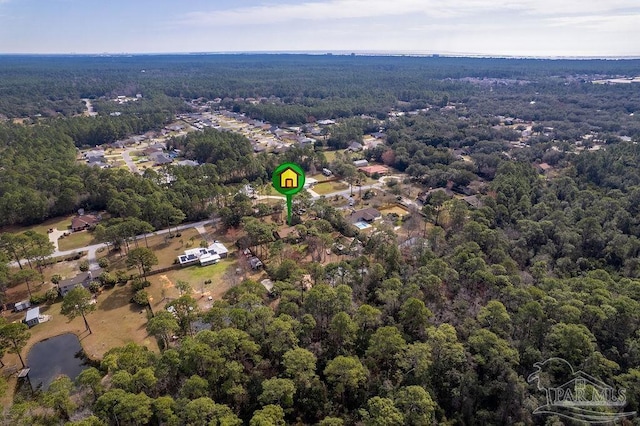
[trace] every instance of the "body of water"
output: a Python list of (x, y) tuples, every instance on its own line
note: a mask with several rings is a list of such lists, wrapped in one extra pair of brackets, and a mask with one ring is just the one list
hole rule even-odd
[(46, 390), (54, 379), (60, 375), (63, 374), (69, 377), (73, 380), (85, 369), (89, 366), (88, 361), (85, 356), (77, 336), (73, 334), (68, 333), (62, 335), (43, 340), (35, 344), (29, 351), (26, 362), (27, 366), (31, 368), (29, 376), (33, 390), (42, 385), (42, 390)]

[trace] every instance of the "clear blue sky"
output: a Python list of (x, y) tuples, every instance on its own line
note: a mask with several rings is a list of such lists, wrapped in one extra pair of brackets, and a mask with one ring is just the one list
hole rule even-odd
[(0, 53), (125, 53), (269, 51), (347, 51), (441, 53), (532, 56), (640, 56), (640, 2), (636, 0), (439, 0), (186, 0), (182, 1), (156, 0), (0, 0)]

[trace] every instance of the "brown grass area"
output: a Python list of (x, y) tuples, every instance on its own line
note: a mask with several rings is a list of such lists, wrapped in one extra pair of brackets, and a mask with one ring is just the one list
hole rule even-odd
[(346, 184), (340, 181), (333, 181), (331, 182), (324, 182), (316, 184), (312, 189), (315, 193), (322, 195), (326, 195), (337, 191), (341, 191), (349, 189), (349, 185)]
[(7, 227), (0, 229), (0, 232), (6, 232), (17, 233), (24, 232), (29, 230), (33, 230), (39, 233), (47, 235), (48, 228), (56, 228), (62, 231), (67, 230), (71, 225), (71, 220), (73, 216), (66, 216), (64, 217), (59, 217), (50, 219), (38, 225), (26, 226), (15, 226)]
[[(207, 309), (210, 302), (207, 297), (211, 296), (215, 300), (220, 299), (225, 292), (240, 281), (242, 277), (234, 277), (237, 261), (233, 259), (225, 259), (217, 264), (204, 267), (197, 265), (170, 271), (149, 277), (149, 281), (153, 284), (147, 290), (149, 294), (154, 312), (163, 309), (167, 303), (181, 295), (175, 286), (178, 280), (189, 282), (193, 290), (192, 295), (198, 302), (202, 309)], [(203, 284), (207, 280), (211, 280), (212, 284)]]
[[(148, 247), (153, 250), (158, 259), (158, 264), (154, 268), (162, 268), (172, 265), (177, 256), (188, 249), (198, 247), (202, 238), (199, 233), (195, 228), (189, 228), (180, 232), (181, 236), (177, 237), (169, 238), (167, 234), (148, 236), (146, 243), (144, 239), (137, 241), (138, 247), (145, 247), (148, 243)], [(111, 270), (128, 270), (126, 266), (126, 255), (123, 249), (120, 254), (112, 252), (107, 253), (107, 250), (97, 254), (98, 258), (106, 256), (109, 260), (111, 265)], [(135, 243), (131, 243), (129, 248), (136, 248)], [(129, 273), (137, 273), (134, 267)], [(173, 230), (172, 235), (177, 234)], [(193, 236), (193, 241), (190, 240)]]
[[(84, 257), (79, 260), (67, 262), (64, 261), (53, 264), (43, 268), (42, 278), (43, 279), (30, 283), (32, 294), (39, 294), (44, 293), (53, 286), (50, 281), (52, 276), (56, 274), (60, 275), (63, 279), (75, 276), (79, 271), (79, 262), (87, 257)], [(6, 292), (6, 302), (17, 302), (29, 298), (28, 290), (25, 283), (22, 283), (8, 288)], [(23, 267), (25, 270), (29, 268), (28, 264), (24, 262)], [(20, 268), (14, 267), (11, 272), (16, 272)]]
[[(155, 352), (159, 350), (155, 339), (146, 333), (147, 316), (145, 310), (130, 302), (131, 290), (129, 285), (105, 290), (97, 298), (96, 310), (86, 316), (93, 333), (86, 332), (82, 317), (70, 321), (60, 313), (61, 302), (41, 306), (41, 314), (51, 315), (51, 320), (30, 329), (31, 337), (22, 352), (25, 363), (29, 349), (39, 341), (69, 332), (77, 335), (84, 350), (90, 358), (100, 360), (109, 349), (133, 342), (146, 346)], [(239, 263), (231, 252), (229, 257), (216, 264), (204, 267), (192, 266), (150, 276), (151, 286), (146, 289), (149, 293), (153, 311), (161, 310), (171, 300), (180, 296), (174, 284), (179, 280), (191, 282), (194, 295), (202, 309), (207, 309), (211, 303), (207, 298), (218, 299), (230, 288), (246, 277), (259, 279), (259, 275), (239, 275), (235, 273)], [(195, 228), (183, 230), (180, 237), (166, 238), (169, 234), (147, 237), (148, 245), (156, 254), (160, 263), (154, 268), (170, 266), (179, 254), (189, 248), (198, 247), (204, 237), (211, 241), (218, 238), (231, 250), (237, 236), (234, 232), (222, 235), (213, 226), (207, 226), (203, 237)], [(74, 276), (78, 271), (78, 262), (60, 262), (44, 269), (45, 284), (32, 283), (32, 293), (44, 292), (53, 286), (49, 281), (52, 274), (59, 274), (64, 277)], [(120, 269), (126, 270), (126, 256), (104, 251), (98, 253), (98, 257), (108, 256), (111, 263), (111, 272)], [(8, 290), (8, 300), (17, 301), (28, 298), (26, 285), (21, 284)], [(18, 356), (6, 353), (3, 360), (7, 366), (1, 372), (5, 375), (20, 368)], [(11, 404), (16, 381), (14, 373), (9, 378), (9, 389), (6, 396), (0, 400), (5, 407)], [(22, 321), (26, 312), (19, 313), (1, 312), (8, 321)], [(143, 238), (137, 243), (141, 247), (146, 245)], [(212, 280), (211, 284), (204, 285), (205, 280)], [(138, 273), (134, 268), (129, 273)]]
[(91, 231), (84, 230), (82, 231), (72, 233), (68, 236), (58, 239), (59, 250), (63, 251), (81, 248), (96, 243), (93, 235)]
[(409, 211), (399, 206), (394, 206), (392, 207), (388, 207), (380, 210), (380, 212), (384, 215), (395, 213), (401, 217), (402, 217), (409, 214)]
[[(27, 355), (31, 347), (38, 342), (65, 333), (72, 333), (77, 335), (84, 350), (88, 357), (99, 361), (107, 351), (112, 348), (122, 346), (130, 342), (135, 342), (147, 347), (155, 352), (159, 351), (155, 338), (147, 335), (146, 328), (147, 318), (145, 310), (139, 306), (129, 302), (131, 291), (129, 286), (117, 287), (105, 291), (97, 297), (97, 310), (87, 315), (87, 320), (93, 333), (89, 334), (85, 329), (82, 317), (78, 317), (71, 321), (60, 313), (62, 303), (59, 301), (51, 305), (40, 305), (41, 314), (51, 315), (51, 320), (35, 326), (30, 329), (31, 336), (22, 352), (23, 358), (28, 365)], [(3, 374), (17, 370), (21, 367), (19, 360), (16, 355), (7, 353), (3, 359), (5, 366)], [(15, 375), (11, 375), (9, 379), (9, 386), (7, 394), (2, 401), (5, 407), (12, 401), (16, 380)], [(26, 313), (9, 313), (3, 312), (3, 316), (9, 321), (21, 321)]]
[[(41, 306), (41, 314), (51, 315), (51, 320), (30, 329), (31, 336), (22, 353), (25, 360), (29, 350), (35, 343), (54, 336), (69, 332), (77, 335), (84, 350), (90, 358), (100, 360), (109, 349), (133, 342), (149, 347), (152, 351), (159, 351), (155, 338), (148, 336), (146, 330), (147, 318), (145, 310), (129, 301), (132, 295), (129, 285), (103, 291), (97, 298), (97, 309), (86, 316), (93, 333), (88, 335), (81, 317), (70, 321), (60, 313), (61, 302)], [(191, 282), (194, 290), (193, 294), (205, 310), (210, 305), (209, 296), (216, 300), (242, 277), (226, 279), (227, 275), (235, 273), (237, 262), (233, 256), (215, 265), (204, 267), (194, 266), (151, 276), (149, 280), (152, 284), (147, 290), (150, 295), (154, 312), (163, 308), (168, 301), (179, 296), (175, 283), (178, 279)], [(153, 249), (159, 260), (158, 268), (170, 266), (176, 257), (186, 249), (199, 246), (202, 237), (194, 227), (181, 231), (181, 237), (165, 238), (166, 235), (157, 235), (147, 238), (149, 247)], [(45, 284), (35, 283), (31, 285), (33, 293), (43, 292), (52, 287), (49, 281), (52, 274), (59, 274), (64, 277), (74, 276), (78, 271), (78, 261), (72, 262), (60, 262), (44, 269)], [(113, 253), (109, 253), (105, 250), (97, 254), (100, 257), (107, 256), (111, 262), (111, 272), (120, 269), (126, 270), (126, 256)], [(215, 228), (206, 226), (206, 236), (209, 240), (220, 239), (229, 249), (233, 248), (234, 235), (219, 236)], [(17, 301), (28, 298), (26, 285), (21, 284), (8, 290), (8, 300)], [(17, 355), (6, 354), (3, 360), (7, 366), (1, 371), (4, 375), (19, 368), (20, 364)], [(5, 407), (11, 404), (16, 381), (14, 373), (9, 379), (9, 389), (6, 396), (0, 400)], [(8, 321), (22, 321), (26, 312), (19, 313), (1, 312)], [(212, 279), (212, 284), (204, 285), (204, 294), (202, 282)], [(138, 242), (138, 246), (145, 246), (144, 239)], [(130, 273), (138, 273), (133, 268)], [(162, 294), (165, 287), (164, 301)]]

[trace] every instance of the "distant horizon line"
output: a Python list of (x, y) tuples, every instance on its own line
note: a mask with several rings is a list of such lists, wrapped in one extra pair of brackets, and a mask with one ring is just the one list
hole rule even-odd
[(280, 51), (207, 51), (185, 52), (106, 52), (84, 53), (68, 52), (46, 53), (0, 53), (0, 57), (15, 56), (66, 57), (72, 56), (83, 57), (106, 57), (159, 56), (196, 56), (219, 55), (297, 55), (320, 56), (353, 56), (384, 57), (433, 57), (495, 59), (535, 59), (558, 60), (635, 60), (640, 59), (640, 55), (529, 55), (449, 52), (390, 51), (362, 50), (284, 50)]

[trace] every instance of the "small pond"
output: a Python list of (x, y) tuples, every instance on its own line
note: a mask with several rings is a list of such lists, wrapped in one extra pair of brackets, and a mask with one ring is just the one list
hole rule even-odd
[(38, 342), (31, 348), (27, 356), (26, 365), (30, 367), (29, 378), (33, 389), (37, 389), (40, 385), (42, 390), (47, 390), (52, 381), (61, 374), (68, 376), (73, 380), (85, 369), (89, 367), (89, 361), (85, 356), (77, 336), (73, 334), (67, 333)]

